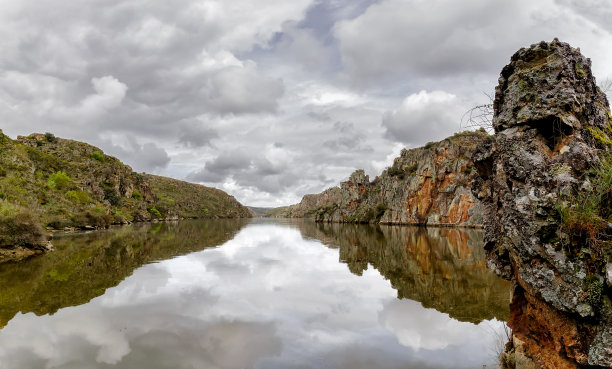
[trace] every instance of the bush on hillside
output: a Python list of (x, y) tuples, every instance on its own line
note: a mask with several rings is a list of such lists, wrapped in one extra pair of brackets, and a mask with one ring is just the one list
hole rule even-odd
[(15, 207), (0, 203), (0, 247), (5, 248), (9, 248), (13, 246), (21, 246), (33, 248), (38, 247), (44, 247), (47, 242), (47, 236), (40, 223), (39, 217), (35, 213), (28, 209)]

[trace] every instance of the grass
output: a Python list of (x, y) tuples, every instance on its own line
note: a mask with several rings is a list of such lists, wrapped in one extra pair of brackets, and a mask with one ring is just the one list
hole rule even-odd
[(581, 191), (557, 204), (557, 208), (561, 221), (561, 234), (566, 235), (567, 239), (561, 239), (562, 245), (566, 246), (571, 256), (581, 260), (586, 264), (589, 274), (585, 280), (584, 290), (586, 293), (585, 300), (596, 309), (600, 306), (603, 286), (597, 275), (605, 273), (606, 263), (612, 262), (612, 230), (609, 226), (612, 221), (612, 151), (603, 156), (600, 165), (592, 169), (588, 175), (591, 182), (590, 188)]

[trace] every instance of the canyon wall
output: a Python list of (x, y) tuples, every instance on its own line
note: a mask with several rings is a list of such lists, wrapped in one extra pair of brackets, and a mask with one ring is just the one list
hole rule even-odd
[(479, 146), (486, 142), (488, 135), (483, 131), (459, 133), (439, 142), (432, 142), (420, 148), (402, 150), (401, 155), (395, 159), (393, 164), (371, 182), (363, 170), (357, 170), (339, 187), (330, 188), (319, 194), (306, 195), (299, 204), (276, 210), (270, 215), (280, 217), (310, 217), (322, 222), (361, 223), (400, 224), (451, 226), (479, 226), (482, 222), (482, 206), (470, 190), (476, 175), (471, 158)]

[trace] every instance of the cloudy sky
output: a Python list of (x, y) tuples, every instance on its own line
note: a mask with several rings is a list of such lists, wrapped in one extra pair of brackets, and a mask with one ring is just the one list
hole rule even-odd
[(593, 61), (593, 69), (599, 83), (612, 78), (612, 7), (607, 0), (463, 0), (173, 0), (0, 0), (0, 128), (12, 138), (34, 132), (52, 132), (59, 136), (86, 141), (123, 160), (138, 171), (151, 172), (222, 188), (246, 205), (277, 206), (298, 202), (303, 194), (321, 191), (347, 178), (355, 168), (364, 168), (372, 177), (387, 167), (403, 147), (414, 147), (459, 132), (461, 116), (470, 106), (488, 102), (485, 93), (492, 93), (500, 71), (518, 48), (557, 37), (579, 48)]

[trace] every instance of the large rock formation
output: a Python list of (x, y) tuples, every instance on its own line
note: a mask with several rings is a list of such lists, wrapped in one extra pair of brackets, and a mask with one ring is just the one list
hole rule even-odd
[(604, 94), (597, 88), (591, 72), (591, 62), (576, 49), (555, 39), (552, 43), (543, 42), (518, 51), (501, 73), (495, 95), (493, 124), (496, 134), (475, 153), (474, 160), (479, 176), (472, 191), (485, 204), (484, 226), (488, 265), (499, 275), (514, 282), (509, 324), (514, 334), (513, 349), (510, 344), (507, 363), (519, 362), (527, 356), (539, 367), (556, 368), (612, 367), (612, 309), (610, 303), (610, 280), (606, 281), (605, 271), (610, 269), (610, 182), (602, 189), (601, 176), (610, 176), (610, 163), (603, 160), (610, 150), (612, 130), (608, 103)]
[(330, 188), (319, 194), (305, 196), (300, 203), (277, 211), (272, 215), (284, 217), (312, 217), (323, 222), (403, 224), (455, 226), (478, 226), (482, 222), (480, 202), (473, 196), (470, 189), (476, 173), (473, 169), (471, 157), (479, 146), (487, 140), (488, 134), (482, 130), (477, 132), (462, 132), (439, 142), (432, 142), (420, 148), (402, 150), (401, 155), (395, 159), (393, 165), (371, 182), (363, 170), (357, 170), (339, 187)]

